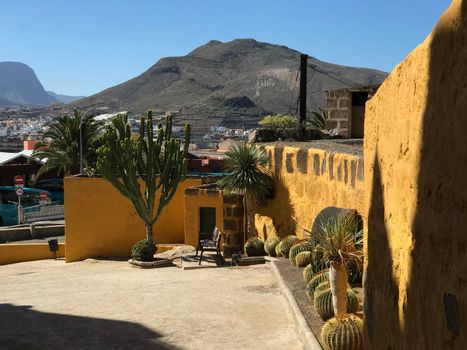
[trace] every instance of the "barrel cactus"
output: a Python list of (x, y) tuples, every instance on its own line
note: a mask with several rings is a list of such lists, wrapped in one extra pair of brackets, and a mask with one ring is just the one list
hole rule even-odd
[(307, 240), (303, 240), (305, 241), (300, 241), (294, 245), (292, 247), (289, 252), (289, 259), (293, 265), (296, 265), (296, 257), (299, 253), (308, 251), (312, 251), (314, 247), (312, 243)]
[(275, 249), (277, 245), (278, 245), (280, 241), (280, 237), (276, 235), (270, 237), (268, 237), (265, 242), (264, 245), (264, 249), (269, 256), (276, 256), (276, 252)]
[(329, 281), (325, 281), (321, 283), (315, 288), (314, 295), (316, 295), (325, 290), (330, 289), (330, 283)]
[(290, 250), (293, 246), (295, 244), (299, 241), (299, 238), (293, 235), (288, 235), (281, 240), (280, 245), (280, 252), (283, 257), (288, 258)]
[[(334, 311), (332, 299), (332, 293), (330, 288), (317, 292), (315, 289), (314, 298), (314, 305), (316, 310), (323, 320), (326, 320), (334, 316)], [(359, 303), (358, 299), (355, 293), (352, 289), (347, 289), (347, 313), (354, 313), (358, 311)]]
[(308, 265), (309, 265), (313, 258), (313, 253), (310, 251), (303, 251), (305, 252), (301, 252), (296, 256), (295, 261), (297, 267), (304, 267)]
[(363, 320), (354, 315), (346, 315), (330, 319), (324, 325), (321, 332), (321, 338), (323, 342), (329, 350), (363, 350)]
[(307, 293), (310, 299), (313, 300), (314, 296), (314, 292), (316, 287), (323, 282), (328, 281), (329, 281), (329, 272), (327, 269), (317, 273), (308, 283), (306, 287), (307, 291)]
[(276, 245), (275, 249), (275, 253), (277, 257), (278, 257), (282, 256), (281, 249), (282, 241), (281, 241)]
[(323, 270), (322, 265), (320, 262), (316, 262), (316, 257), (314, 257), (315, 259), (310, 262), (311, 263), (307, 265), (303, 271), (303, 278), (306, 284), (307, 283), (313, 278), (313, 276), (317, 274)]
[(264, 246), (264, 242), (260, 239), (256, 237), (251, 237), (253, 238), (248, 239), (244, 247), (245, 251), (248, 256), (261, 256), (265, 255)]

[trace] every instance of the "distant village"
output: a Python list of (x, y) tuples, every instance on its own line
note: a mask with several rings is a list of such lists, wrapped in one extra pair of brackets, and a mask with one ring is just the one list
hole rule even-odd
[[(58, 104), (50, 107), (13, 107), (9, 106), (5, 107), (0, 107), (0, 152), (18, 152), (23, 150), (23, 141), (41, 141), (48, 124), (56, 117), (60, 115), (69, 115), (73, 114), (73, 110), (65, 104)], [(229, 128), (222, 126), (211, 126), (208, 133), (201, 135), (194, 135), (190, 148), (192, 150), (209, 149), (214, 150), (220, 149), (225, 151), (232, 142), (237, 141), (247, 140), (251, 130), (247, 130), (241, 127), (237, 128)], [(109, 113), (105, 108), (101, 108), (92, 112), (96, 120), (100, 120), (106, 124), (118, 113)], [(129, 122), (132, 132), (139, 133), (139, 121), (142, 115), (140, 114), (128, 114)], [(182, 135), (184, 126), (176, 125), (172, 129), (173, 135)], [(154, 117), (155, 122), (163, 120), (167, 114), (161, 114)], [(128, 113), (125, 111), (120, 111), (119, 113)], [(172, 114), (177, 112), (166, 112)], [(157, 130), (157, 122), (155, 127)]]

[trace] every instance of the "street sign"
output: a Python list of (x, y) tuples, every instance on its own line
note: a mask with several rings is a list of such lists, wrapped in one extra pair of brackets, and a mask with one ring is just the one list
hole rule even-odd
[(23, 176), (19, 175), (16, 175), (14, 178), (14, 183), (16, 188), (20, 188), (24, 187), (24, 180)]
[(16, 195), (18, 196), (22, 196), (24, 194), (24, 190), (20, 187), (17, 187), (15, 190)]
[(43, 192), (40, 192), (39, 197), (39, 204), (44, 205), (42, 204), (47, 204), (48, 202), (48, 197), (47, 193)]

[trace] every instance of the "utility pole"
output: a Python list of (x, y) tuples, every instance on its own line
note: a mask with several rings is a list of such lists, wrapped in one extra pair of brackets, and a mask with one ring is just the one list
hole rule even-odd
[(300, 84), (299, 99), (300, 103), (299, 108), (300, 106), (299, 113), (299, 127), (301, 136), (303, 137), (305, 127), (307, 102), (307, 63), (308, 55), (304, 54), (301, 54), (300, 59)]

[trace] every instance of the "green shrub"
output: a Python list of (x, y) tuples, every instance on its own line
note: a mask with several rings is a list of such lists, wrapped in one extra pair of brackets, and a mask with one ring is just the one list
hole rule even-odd
[(248, 240), (245, 245), (245, 251), (248, 256), (265, 256), (264, 243), (260, 238), (254, 237), (249, 239)]
[(132, 258), (136, 260), (142, 261), (146, 261), (148, 262), (153, 260), (153, 257), (157, 249), (156, 245), (152, 243), (150, 243), (147, 239), (139, 241), (133, 245), (131, 253)]
[(276, 256), (276, 252), (275, 249), (277, 245), (278, 245), (280, 241), (280, 237), (276, 235), (270, 237), (268, 237), (265, 242), (264, 245), (264, 249), (269, 256)]
[(279, 115), (271, 115), (264, 117), (260, 122), (259, 120), (259, 125), (267, 127), (271, 129), (275, 132), (279, 132), (294, 128), (296, 125), (297, 120), (295, 117), (288, 115), (283, 115), (277, 114)]

